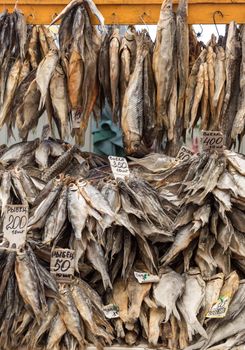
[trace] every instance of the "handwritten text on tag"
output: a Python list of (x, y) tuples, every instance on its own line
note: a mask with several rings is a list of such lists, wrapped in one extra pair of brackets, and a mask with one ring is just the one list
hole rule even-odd
[(222, 132), (218, 131), (202, 131), (202, 145), (203, 151), (216, 151), (221, 152), (223, 151), (224, 139)]
[(225, 317), (226, 313), (227, 313), (229, 304), (230, 304), (230, 300), (231, 300), (229, 296), (220, 296), (218, 300), (211, 308), (207, 314), (206, 317), (209, 318), (221, 318)]
[(52, 251), (51, 260), (51, 266), (50, 264), (51, 273), (56, 276), (55, 277), (58, 282), (70, 282), (74, 274), (74, 267), (75, 261), (74, 256), (75, 258), (74, 250), (57, 248)]
[(111, 168), (115, 179), (120, 178), (124, 178), (129, 176), (130, 174), (128, 165), (127, 161), (124, 157), (120, 157), (110, 156), (107, 158), (109, 159)]
[(4, 238), (5, 238), (9, 241), (10, 245), (10, 246), (15, 245), (16, 249), (17, 248), (24, 244), (26, 240), (26, 236), (28, 220), (28, 206), (24, 205), (7, 205), (5, 210), (3, 226), (3, 232)]
[(182, 160), (182, 161), (186, 161), (190, 159), (193, 155), (194, 154), (191, 150), (184, 146), (182, 146), (177, 155), (176, 158)]

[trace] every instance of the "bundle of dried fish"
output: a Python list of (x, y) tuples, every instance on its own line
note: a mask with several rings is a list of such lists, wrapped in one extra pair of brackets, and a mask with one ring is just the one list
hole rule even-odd
[(155, 190), (148, 184), (140, 179), (123, 182), (103, 181), (99, 183), (100, 191), (87, 180), (61, 175), (48, 183), (36, 198), (29, 218), (28, 229), (36, 239), (42, 235), (42, 242), (47, 245), (66, 244), (69, 236), (69, 247), (75, 250), (76, 269), (78, 270), (79, 260), (82, 258), (100, 274), (105, 290), (120, 273), (127, 280), (137, 254), (144, 256), (143, 260), (150, 272), (157, 268), (157, 255), (151, 247), (149, 240), (157, 242), (168, 242), (173, 240), (169, 231), (171, 220), (165, 212)]
[(29, 323), (35, 323), (38, 328), (44, 321), (48, 314), (47, 296), (51, 294), (56, 297), (58, 290), (56, 282), (47, 270), (38, 261), (29, 244), (17, 250), (12, 249), (8, 250), (8, 243), (4, 241), (1, 244), (1, 271), (0, 284), (1, 316), (0, 320), (1, 328), (0, 343), (3, 350), (11, 349), (24, 343), (26, 339), (26, 333)]
[[(101, 36), (96, 27), (91, 25), (89, 14), (86, 7), (82, 1), (75, 1), (73, 0), (52, 23), (55, 23), (58, 19), (63, 18), (59, 30), (59, 40), (62, 65), (66, 74), (68, 90), (68, 95), (72, 111), (72, 119), (75, 138), (77, 143), (84, 144), (84, 139), (90, 115), (94, 108), (98, 95), (99, 90), (97, 72), (97, 67), (99, 51), (101, 44)], [(103, 18), (92, 1), (88, 1), (90, 8), (97, 16), (100, 19), (102, 26), (104, 22)]]
[(154, 83), (151, 65), (151, 61), (152, 43), (148, 33), (143, 31), (136, 36), (137, 48), (135, 66), (133, 72), (130, 76), (128, 84), (125, 91), (122, 104), (121, 119), (121, 125), (123, 133), (123, 141), (126, 154), (131, 155), (141, 155), (146, 154), (152, 145), (154, 139), (154, 135), (156, 123), (155, 110), (155, 92)]
[(103, 310), (103, 304), (100, 296), (85, 282), (76, 278), (69, 285), (59, 284), (57, 292), (57, 297), (54, 299), (49, 298), (47, 304), (47, 309), (46, 318), (42, 320), (40, 324), (29, 319), (28, 322), (23, 319), (16, 331), (19, 338), (19, 333), (23, 337), (21, 343), (28, 348), (37, 349), (47, 349), (51, 350), (56, 349), (70, 349), (79, 347), (84, 348), (88, 343), (93, 344), (98, 348), (102, 348), (107, 345), (111, 345), (113, 338), (113, 329), (105, 317)]

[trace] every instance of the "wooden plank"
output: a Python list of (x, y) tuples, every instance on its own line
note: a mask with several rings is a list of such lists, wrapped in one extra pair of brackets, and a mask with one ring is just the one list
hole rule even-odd
[[(158, 20), (161, 2), (161, 0), (95, 0), (95, 2), (105, 18), (105, 24), (141, 24), (145, 23), (150, 24), (156, 24)], [(245, 0), (189, 0), (189, 13), (188, 20), (190, 24), (213, 24), (213, 14), (217, 11), (221, 11), (223, 17), (217, 14), (215, 17), (217, 23), (228, 23), (234, 19), (237, 23), (245, 23)], [(49, 24), (56, 14), (58, 14), (68, 2), (67, 0), (18, 0), (18, 8), (25, 14), (28, 23), (33, 24)], [(0, 11), (7, 9), (11, 12), (14, 7), (15, 1), (11, 0), (0, 0)], [(174, 0), (175, 6), (175, 10), (177, 5), (178, 1)], [(96, 23), (95, 18), (93, 23)]]

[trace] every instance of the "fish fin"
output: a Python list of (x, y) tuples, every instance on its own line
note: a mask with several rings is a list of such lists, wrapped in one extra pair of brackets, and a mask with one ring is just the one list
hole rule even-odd
[(188, 330), (189, 340), (192, 341), (192, 335), (193, 335), (197, 332), (203, 337), (207, 339), (208, 339), (208, 336), (205, 330), (196, 318), (193, 322), (187, 324), (188, 328)]

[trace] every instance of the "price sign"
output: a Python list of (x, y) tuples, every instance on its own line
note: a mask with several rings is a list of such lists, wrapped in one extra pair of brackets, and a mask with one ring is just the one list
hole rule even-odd
[(124, 179), (125, 177), (129, 177), (130, 174), (128, 165), (127, 161), (124, 157), (120, 157), (110, 156), (107, 158), (109, 159), (111, 168), (115, 179), (120, 178)]
[(112, 304), (108, 304), (110, 305), (107, 305), (103, 307), (103, 311), (106, 317), (107, 318), (111, 319), (114, 318), (118, 318), (119, 316), (119, 309), (118, 305)]
[(51, 258), (51, 262), (50, 269), (51, 273), (56, 277), (57, 282), (63, 283), (67, 283), (71, 282), (73, 275), (74, 277), (75, 254), (74, 250), (57, 248), (52, 251)]
[(218, 131), (202, 131), (202, 145), (203, 151), (209, 151), (207, 152), (214, 151), (221, 152), (223, 151), (224, 139), (222, 132)]
[(184, 146), (182, 146), (177, 155), (176, 158), (182, 160), (182, 161), (186, 161), (190, 159), (193, 155), (194, 154), (191, 150)]
[(24, 205), (7, 205), (5, 211), (3, 225), (3, 234), (4, 238), (8, 240), (11, 246), (15, 245), (16, 249), (24, 244), (25, 245), (28, 220), (28, 206)]
[(142, 272), (134, 272), (134, 275), (137, 280), (140, 284), (149, 283), (156, 283), (160, 281), (159, 277), (156, 275), (152, 275), (148, 273)]
[(230, 300), (231, 300), (229, 296), (220, 296), (217, 302), (213, 305), (209, 311), (206, 316), (208, 318), (221, 318), (225, 317), (226, 313), (227, 313), (229, 304), (230, 304)]

